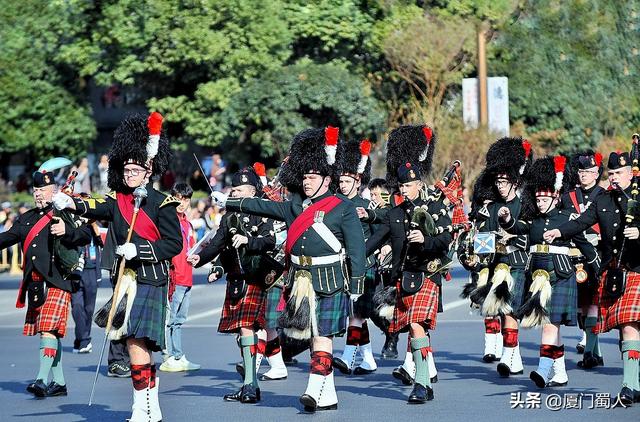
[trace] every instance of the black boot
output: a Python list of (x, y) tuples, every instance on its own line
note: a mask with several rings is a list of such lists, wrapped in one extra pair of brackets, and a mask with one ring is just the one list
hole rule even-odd
[(404, 369), (405, 368), (401, 366), (396, 368), (392, 371), (392, 373), (393, 377), (399, 380), (405, 385), (410, 385), (413, 383), (413, 379), (409, 373)]
[(46, 397), (47, 393), (47, 387), (42, 379), (36, 379), (34, 382), (29, 384), (27, 388), (27, 391), (33, 394), (35, 397), (42, 398)]
[(428, 401), (433, 400), (434, 396), (433, 389), (430, 387), (421, 385), (421, 384), (415, 382), (413, 390), (410, 395), (408, 399), (408, 403), (413, 404), (422, 404)]
[(632, 406), (633, 403), (635, 398), (633, 390), (627, 387), (623, 387), (620, 392), (619, 394), (620, 400), (624, 406)]
[(399, 335), (397, 332), (392, 334), (386, 334), (386, 338), (384, 346), (381, 353), (383, 359), (396, 359), (398, 356), (397, 344)]
[(51, 382), (47, 387), (47, 396), (49, 397), (60, 396), (67, 396), (67, 389), (66, 385), (60, 385), (55, 382), (56, 381), (51, 381)]
[[(587, 351), (588, 352), (584, 352), (582, 361), (577, 362), (577, 366), (583, 369), (591, 369), (595, 367), (603, 364), (602, 358), (592, 353)], [(602, 363), (599, 362), (602, 361)]]
[(243, 386), (240, 401), (243, 403), (255, 403), (260, 401), (260, 389), (255, 387), (251, 384), (247, 384)]

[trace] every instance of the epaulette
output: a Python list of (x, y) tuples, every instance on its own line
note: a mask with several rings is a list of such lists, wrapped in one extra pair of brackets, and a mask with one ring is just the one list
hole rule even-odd
[(115, 200), (117, 199), (116, 196), (116, 192), (114, 191), (110, 191), (106, 193), (105, 196)]
[(161, 208), (170, 204), (180, 204), (180, 200), (178, 199), (174, 196), (168, 195), (163, 201), (160, 205), (160, 209)]

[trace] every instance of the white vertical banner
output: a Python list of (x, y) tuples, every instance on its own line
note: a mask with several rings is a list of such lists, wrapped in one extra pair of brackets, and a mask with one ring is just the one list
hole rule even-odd
[(489, 77), (487, 82), (488, 100), (488, 125), (490, 131), (501, 136), (509, 136), (509, 106), (508, 83), (508, 77)]
[(479, 102), (478, 83), (477, 78), (464, 78), (462, 82), (463, 112), (463, 120), (466, 130), (475, 129), (479, 126)]

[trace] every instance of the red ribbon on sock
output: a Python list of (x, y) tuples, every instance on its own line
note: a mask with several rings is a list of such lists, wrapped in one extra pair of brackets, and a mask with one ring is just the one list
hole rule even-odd
[(426, 347), (421, 347), (420, 350), (423, 360), (426, 360), (429, 352), (432, 352), (432, 348), (429, 346), (424, 346)]
[(44, 349), (43, 347), (43, 355), (44, 357), (55, 358), (57, 350), (58, 349), (45, 347)]
[(639, 360), (640, 358), (640, 351), (634, 350), (629, 350), (628, 353), (628, 358), (631, 359)]

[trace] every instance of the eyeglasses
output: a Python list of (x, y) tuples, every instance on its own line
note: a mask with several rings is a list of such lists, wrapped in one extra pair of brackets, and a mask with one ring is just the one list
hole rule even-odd
[(128, 176), (129, 175), (134, 177), (137, 176), (145, 171), (144, 169), (129, 169), (125, 168), (123, 171), (124, 176)]
[(495, 186), (498, 187), (506, 187), (506, 186), (511, 183), (507, 180), (498, 180), (495, 182)]

